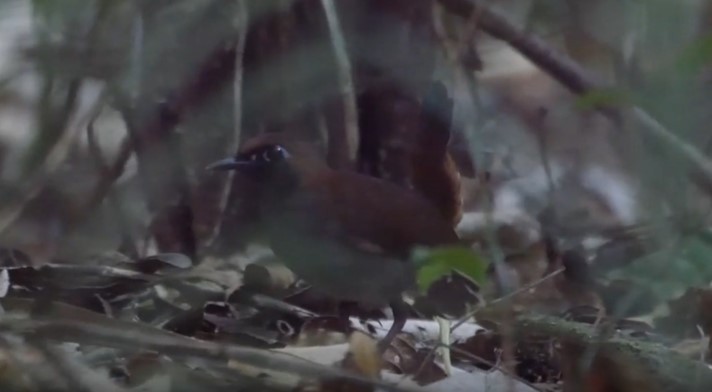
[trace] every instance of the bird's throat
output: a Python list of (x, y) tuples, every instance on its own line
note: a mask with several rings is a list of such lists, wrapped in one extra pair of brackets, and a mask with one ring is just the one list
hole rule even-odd
[(262, 210), (266, 212), (277, 210), (285, 203), (287, 199), (299, 189), (300, 183), (299, 177), (295, 171), (286, 165), (285, 167), (272, 168), (264, 172), (257, 180), (259, 184), (260, 192), (260, 205)]

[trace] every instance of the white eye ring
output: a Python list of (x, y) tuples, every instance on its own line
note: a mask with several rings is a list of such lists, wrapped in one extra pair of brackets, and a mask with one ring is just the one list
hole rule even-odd
[(270, 162), (274, 160), (279, 161), (289, 157), (289, 155), (283, 147), (279, 146), (273, 146), (272, 148), (267, 150), (263, 151), (262, 156), (263, 161)]
[(286, 149), (285, 149), (281, 146), (277, 146), (277, 151), (279, 151), (282, 156), (282, 158), (289, 158), (290, 156)]

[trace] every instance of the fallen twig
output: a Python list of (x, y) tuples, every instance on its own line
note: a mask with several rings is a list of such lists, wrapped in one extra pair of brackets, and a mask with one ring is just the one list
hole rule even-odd
[(229, 360), (241, 362), (249, 366), (298, 375), (302, 377), (316, 380), (337, 379), (356, 386), (369, 387), (378, 387), (387, 391), (407, 391), (394, 385), (357, 376), (336, 368), (319, 365), (294, 356), (269, 350), (250, 348), (234, 345), (197, 340), (163, 330), (157, 329), (141, 323), (110, 319), (102, 315), (66, 305), (53, 304), (53, 311), (42, 318), (35, 319), (13, 316), (13, 309), (31, 306), (32, 301), (3, 299), (0, 303), (9, 311), (0, 322), (0, 331), (4, 331), (52, 340), (69, 341), (88, 345), (109, 347), (126, 350), (149, 350), (180, 358), (200, 358), (205, 360), (222, 362)]

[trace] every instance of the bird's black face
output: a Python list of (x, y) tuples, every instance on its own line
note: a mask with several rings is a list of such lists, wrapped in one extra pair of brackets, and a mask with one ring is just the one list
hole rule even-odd
[(221, 171), (234, 170), (258, 183), (268, 194), (283, 195), (295, 189), (299, 182), (299, 177), (288, 161), (293, 157), (282, 144), (265, 144), (240, 152), (236, 156), (215, 162), (207, 167), (208, 170)]
[(275, 168), (283, 165), (291, 156), (283, 146), (274, 144), (262, 146), (240, 153), (233, 157), (225, 159), (215, 162), (207, 167), (208, 170), (237, 170), (241, 172), (251, 173), (258, 172), (265, 173), (271, 168)]

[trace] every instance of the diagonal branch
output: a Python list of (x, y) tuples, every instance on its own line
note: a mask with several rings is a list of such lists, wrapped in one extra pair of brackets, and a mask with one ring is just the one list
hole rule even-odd
[[(542, 39), (530, 33), (525, 32), (515, 26), (504, 17), (486, 6), (482, 0), (438, 0), (447, 10), (464, 18), (469, 18), (471, 14), (478, 13), (478, 22), (482, 30), (494, 37), (506, 42), (540, 68), (558, 81), (572, 92), (580, 95), (610, 87), (605, 85), (597, 78), (567, 56), (551, 47)], [(624, 113), (630, 115), (634, 123), (655, 137), (665, 142), (690, 163), (698, 175), (697, 180), (705, 184), (712, 184), (712, 163), (699, 149), (683, 140), (662, 125), (649, 114), (639, 107), (634, 107), (629, 112), (625, 112), (620, 109), (607, 106), (601, 106), (596, 109), (614, 119), (620, 119)]]
[(477, 16), (477, 22), (481, 29), (490, 35), (507, 43), (543, 70), (548, 73), (573, 92), (579, 94), (583, 94), (603, 87), (601, 81), (582, 67), (575, 61), (551, 47), (546, 41), (533, 34), (525, 32), (514, 25), (503, 16), (492, 10), (480, 0), (438, 0), (448, 11), (461, 17), (469, 19), (474, 12)]

